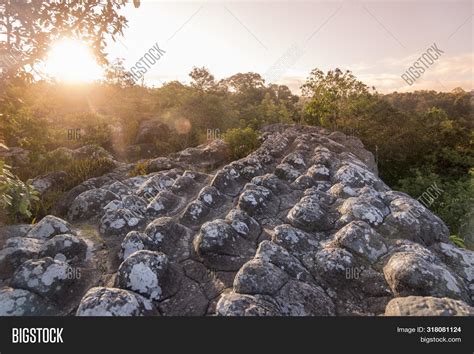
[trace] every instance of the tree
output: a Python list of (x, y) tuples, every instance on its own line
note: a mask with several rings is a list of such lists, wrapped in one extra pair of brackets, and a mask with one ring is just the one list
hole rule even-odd
[(200, 68), (194, 67), (193, 68), (189, 75), (193, 80), (191, 83), (191, 86), (199, 90), (204, 91), (210, 91), (216, 89), (216, 82), (214, 76), (209, 72), (207, 68), (203, 67)]
[[(371, 89), (361, 81), (357, 80), (355, 76), (348, 70), (343, 72), (339, 69), (331, 70), (326, 73), (318, 69), (314, 69), (302, 87), (303, 96), (307, 97), (309, 100), (305, 107), (305, 120), (311, 124), (317, 124), (329, 127), (333, 127), (339, 123), (338, 120), (350, 117), (355, 109), (365, 105), (371, 96)], [(373, 92), (376, 89), (372, 88)]]
[(247, 93), (250, 91), (255, 91), (264, 88), (264, 80), (259, 73), (254, 73), (248, 72), (250, 73), (239, 73), (232, 76), (226, 79), (221, 82), (231, 91), (237, 93), (243, 93), (241, 94)]
[[(106, 45), (106, 35), (110, 35), (114, 41), (117, 35), (123, 35), (123, 30), (127, 22), (126, 18), (118, 14), (119, 10), (127, 4), (128, 0), (110, 0), (106, 2), (99, 0), (90, 0), (86, 1), (80, 0), (61, 1), (25, 0), (21, 1), (15, 0), (5, 0), (0, 3), (0, 52), (2, 60), (2, 73), (5, 78), (13, 77), (27, 66), (32, 67), (45, 56), (50, 46), (51, 42), (63, 37), (79, 38), (90, 45), (100, 63), (107, 64), (105, 49)], [(136, 1), (135, 6), (140, 3)]]
[(125, 69), (124, 64), (124, 60), (121, 58), (119, 58), (107, 66), (105, 73), (105, 82), (109, 84), (116, 85), (122, 87), (127, 87), (134, 86), (135, 82), (131, 74)]

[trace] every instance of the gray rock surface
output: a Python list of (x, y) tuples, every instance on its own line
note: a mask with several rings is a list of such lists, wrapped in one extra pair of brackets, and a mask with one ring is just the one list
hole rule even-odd
[(113, 288), (96, 287), (89, 290), (84, 296), (76, 313), (77, 316), (99, 316), (103, 317), (114, 316), (155, 316), (159, 314), (155, 307), (151, 302), (151, 301), (135, 293), (126, 290)]
[[(449, 230), (439, 218), (407, 195), (391, 190), (378, 176), (374, 158), (358, 140), (317, 127), (273, 125), (262, 129), (262, 144), (257, 150), (240, 160), (228, 163), (224, 144), (221, 140), (148, 161), (146, 175), (130, 177), (127, 173), (133, 165), (123, 166), (112, 173), (86, 181), (69, 193), (67, 208), (70, 224), (61, 219), (48, 216), (30, 229), (5, 242), (0, 254), (0, 268), (9, 268), (10, 275), (4, 276), (4, 286), (25, 290), (54, 301), (65, 296), (79, 315), (262, 316), (405, 315), (472, 315), (474, 264), (472, 251), (457, 248), (448, 240)], [(60, 270), (75, 262), (84, 268), (84, 276), (80, 281), (62, 278)], [(10, 305), (18, 295), (4, 295)], [(12, 314), (33, 310), (4, 310)]]
[(26, 236), (31, 238), (44, 239), (48, 239), (60, 234), (72, 233), (71, 225), (67, 222), (59, 218), (52, 215), (48, 215), (30, 229)]
[(37, 260), (29, 260), (23, 263), (15, 272), (12, 277), (10, 284), (13, 287), (19, 289), (25, 289), (52, 300), (57, 300), (68, 294), (70, 285), (75, 281), (69, 276), (70, 266), (65, 262), (53, 259), (49, 257), (45, 257)]
[(385, 310), (385, 316), (474, 316), (474, 308), (461, 301), (448, 298), (427, 297), (415, 296), (410, 296), (406, 297), (403, 297), (392, 299), (388, 304)]
[(60, 311), (50, 302), (35, 293), (22, 289), (7, 288), (0, 289), (0, 316), (50, 316), (59, 315)]

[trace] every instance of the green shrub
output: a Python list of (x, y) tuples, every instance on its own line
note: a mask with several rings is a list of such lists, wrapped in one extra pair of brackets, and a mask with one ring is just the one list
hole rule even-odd
[[(48, 127), (51, 135), (54, 139), (54, 144), (50, 144), (49, 148), (52, 149), (62, 146), (66, 146), (73, 149), (85, 145), (97, 145), (109, 150), (112, 148), (112, 135), (113, 137), (112, 127), (116, 121), (111, 117), (89, 112), (80, 112), (66, 115), (57, 121), (55, 125), (52, 124)], [(77, 131), (78, 135), (73, 134)], [(72, 134), (70, 137), (68, 133)]]
[(416, 199), (422, 195), (429, 187), (435, 184), (442, 192), (430, 205), (426, 205), (430, 210), (441, 218), (448, 226), (452, 234), (458, 235), (459, 239), (466, 239), (469, 228), (462, 227), (465, 222), (466, 217), (472, 208), (474, 201), (474, 169), (471, 169), (470, 173), (462, 178), (456, 178), (444, 177), (430, 171), (424, 167), (423, 169), (415, 169), (411, 171), (411, 176), (399, 180), (398, 184), (394, 189), (403, 191)]
[(142, 175), (146, 175), (148, 172), (148, 164), (149, 164), (148, 160), (144, 160), (146, 161), (137, 162), (134, 166), (134, 168), (127, 174), (131, 177), (134, 177)]
[(232, 160), (240, 159), (246, 156), (259, 147), (259, 136), (257, 132), (249, 127), (244, 128), (236, 128), (228, 130), (224, 135), (224, 141), (228, 144), (230, 151), (230, 156)]
[(11, 167), (0, 160), (0, 219), (10, 222), (16, 222), (32, 216), (31, 212), (32, 204), (36, 201), (38, 201), (38, 194), (34, 189), (29, 182), (23, 182), (11, 172)]
[(71, 161), (68, 165), (64, 166), (62, 170), (66, 172), (67, 176), (66, 179), (65, 190), (68, 190), (89, 179), (95, 177), (101, 176), (109, 172), (116, 167), (115, 163), (109, 159), (105, 158), (85, 158), (87, 159), (75, 160)]
[(451, 235), (449, 238), (451, 242), (457, 246), (458, 247), (462, 248), (466, 248), (464, 241), (464, 239), (456, 235)]

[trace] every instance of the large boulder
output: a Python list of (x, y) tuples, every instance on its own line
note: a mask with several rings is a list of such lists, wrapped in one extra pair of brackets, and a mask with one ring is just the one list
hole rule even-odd
[(117, 276), (116, 285), (121, 288), (136, 292), (152, 300), (157, 300), (165, 298), (170, 295), (172, 279), (167, 256), (163, 253), (141, 250), (132, 254), (120, 265)]
[(157, 141), (162, 141), (167, 140), (171, 133), (170, 128), (159, 120), (145, 120), (140, 123), (137, 135), (135, 141), (136, 144), (153, 143)]
[(447, 268), (444, 264), (436, 262), (431, 262), (416, 253), (402, 252), (393, 254), (383, 270), (386, 280), (393, 292), (397, 296), (404, 296), (413, 295), (443, 297), (449, 297), (455, 299), (470, 300), (465, 284), (457, 275)]
[(8, 239), (4, 248), (0, 252), (0, 278), (9, 278), (15, 269), (27, 260), (37, 258), (43, 248), (45, 241), (37, 238), (23, 237), (13, 237)]
[(229, 150), (227, 144), (223, 140), (217, 139), (208, 144), (200, 145), (196, 147), (187, 148), (181, 152), (169, 155), (181, 163), (188, 164), (200, 169), (213, 168), (220, 166), (229, 160)]
[(151, 301), (133, 292), (121, 289), (113, 288), (96, 287), (89, 290), (82, 299), (76, 313), (76, 316), (99, 316), (103, 317), (108, 316), (155, 316), (159, 314)]
[(70, 224), (67, 222), (59, 218), (52, 215), (46, 216), (40, 221), (30, 229), (26, 236), (32, 238), (42, 239), (44, 240), (49, 239), (59, 234), (74, 233)]
[(65, 181), (67, 177), (67, 173), (63, 171), (56, 171), (40, 176), (34, 178), (31, 183), (34, 188), (42, 195), (43, 195), (61, 185)]
[(76, 197), (69, 208), (68, 219), (72, 221), (78, 221), (101, 218), (104, 213), (104, 207), (110, 202), (119, 198), (116, 194), (108, 190), (100, 188), (94, 188), (96, 189), (87, 190)]
[(407, 297), (399, 297), (392, 300), (387, 304), (385, 311), (385, 316), (474, 316), (474, 308), (459, 300), (454, 300), (450, 298), (441, 298), (426, 296), (428, 297), (416, 296), (409, 296)]
[(61, 234), (53, 237), (43, 244), (41, 248), (40, 257), (49, 257), (60, 260), (67, 261), (70, 263), (81, 263), (86, 257), (87, 249), (87, 245), (85, 241), (73, 235), (69, 234)]
[(14, 273), (11, 280), (10, 285), (15, 288), (28, 290), (46, 298), (56, 301), (61, 299), (70, 293), (70, 287), (74, 282), (74, 277), (71, 276), (70, 267), (67, 263), (59, 260), (53, 260), (50, 256), (36, 260), (30, 260), (23, 263)]
[(21, 289), (15, 289), (7, 287), (7, 288), (0, 289), (0, 316), (52, 316), (61, 314), (59, 309), (56, 308), (55, 305), (36, 294), (27, 290)]

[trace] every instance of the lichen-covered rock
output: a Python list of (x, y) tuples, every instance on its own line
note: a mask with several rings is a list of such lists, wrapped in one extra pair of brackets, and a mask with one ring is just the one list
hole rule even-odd
[(123, 237), (130, 231), (143, 225), (144, 219), (142, 215), (135, 213), (127, 209), (120, 208), (114, 211), (109, 211), (100, 219), (99, 229), (102, 235), (109, 236), (114, 236)]
[[(100, 188), (93, 188), (95, 189), (88, 190), (78, 195), (74, 200), (69, 208), (68, 215), (68, 219), (71, 221), (87, 220), (101, 217), (104, 212), (104, 207), (109, 203), (114, 200), (120, 199), (118, 195), (108, 190)], [(60, 233), (65, 233), (68, 231), (64, 231)]]
[(130, 187), (119, 181), (115, 181), (109, 185), (102, 187), (102, 188), (110, 191), (115, 194), (121, 198), (128, 195), (132, 194), (132, 191)]
[(50, 302), (46, 300), (42, 297), (30, 291), (22, 289), (15, 289), (7, 287), (0, 289), (0, 316), (52, 316), (61, 314), (59, 310)]
[(198, 185), (197, 184), (194, 180), (194, 179), (188, 176), (181, 176), (176, 179), (174, 183), (171, 187), (171, 191), (177, 195), (185, 196), (186, 195), (191, 195), (195, 193)]
[(189, 229), (178, 223), (171, 218), (167, 217), (164, 217), (156, 219), (147, 226), (144, 232), (151, 244), (151, 249), (160, 251), (166, 254), (171, 259), (180, 261), (189, 258), (191, 249), (192, 234)]
[(298, 170), (291, 165), (287, 163), (282, 163), (277, 166), (275, 170), (275, 175), (284, 180), (287, 181), (291, 182), (298, 178), (301, 174)]
[(72, 263), (79, 263), (83, 261), (86, 257), (87, 249), (87, 244), (81, 239), (73, 235), (67, 234), (57, 235), (45, 242), (40, 253), (40, 257), (50, 257), (54, 259), (58, 259)]
[(448, 297), (461, 300), (470, 301), (465, 285), (459, 277), (455, 275), (444, 265), (428, 261), (414, 253), (402, 252), (393, 254), (383, 270), (386, 280), (393, 292), (397, 296), (406, 296), (413, 295), (443, 297)]
[(152, 300), (159, 300), (167, 297), (170, 293), (170, 288), (168, 285), (171, 283), (168, 258), (164, 253), (142, 250), (130, 255), (120, 266), (117, 274), (116, 285), (120, 288), (130, 290), (138, 293)]
[(144, 233), (136, 231), (130, 231), (123, 240), (121, 244), (121, 252), (120, 256), (123, 261), (130, 256), (134, 252), (142, 250), (149, 250), (153, 248), (153, 243), (151, 239)]
[(14, 270), (24, 262), (28, 260), (37, 258), (42, 249), (43, 245), (45, 241), (42, 239), (26, 237), (13, 237), (8, 239), (4, 248), (0, 252), (0, 277), (5, 278), (10, 277)]
[(61, 184), (65, 181), (67, 177), (67, 173), (63, 171), (55, 171), (57, 172), (52, 172), (45, 175), (39, 176), (34, 178), (31, 182), (32, 186), (34, 187), (36, 191), (43, 195), (54, 188)]
[(293, 226), (309, 231), (324, 231), (332, 228), (336, 218), (335, 214), (329, 210), (330, 208), (327, 203), (315, 194), (311, 194), (303, 197), (289, 212), (287, 217), (289, 221)]
[(264, 187), (258, 186), (251, 184), (247, 184), (244, 191), (240, 196), (238, 203), (239, 208), (243, 210), (252, 216), (256, 216), (260, 215), (265, 212), (271, 214), (276, 211), (274, 201), (272, 204), (272, 194), (270, 190)]
[(307, 174), (307, 175), (315, 180), (329, 180), (330, 176), (330, 170), (325, 166), (321, 164), (315, 164), (308, 169)]
[(196, 237), (194, 241), (194, 248), (197, 253), (210, 267), (221, 270), (237, 270), (247, 261), (252, 257), (255, 252), (255, 246), (235, 231), (234, 228), (223, 220), (217, 220), (205, 223)]
[(149, 203), (146, 208), (146, 214), (151, 216), (156, 217), (163, 215), (173, 212), (180, 202), (180, 198), (176, 195), (168, 190), (165, 190), (158, 193)]
[(281, 288), (276, 299), (281, 315), (288, 316), (331, 316), (335, 315), (335, 307), (332, 300), (324, 291), (321, 287), (304, 282), (291, 280)]
[(264, 297), (257, 295), (256, 296), (241, 294), (229, 293), (222, 296), (218, 301), (216, 311), (218, 315), (223, 316), (277, 316), (279, 313), (277, 306)]
[(190, 203), (189, 203), (181, 219), (184, 224), (192, 226), (200, 224), (206, 220), (211, 210), (208, 206), (206, 206), (201, 200), (196, 200)]
[(222, 200), (223, 202), (224, 196), (214, 187), (210, 186), (206, 186), (200, 191), (197, 199), (203, 203), (205, 205), (210, 208), (214, 208), (221, 204)]
[(52, 215), (47, 215), (40, 221), (30, 229), (26, 236), (32, 238), (44, 239), (48, 239), (60, 234), (70, 233), (74, 233), (69, 223), (59, 218)]
[(379, 230), (386, 237), (411, 240), (428, 246), (436, 242), (448, 242), (449, 231), (446, 225), (436, 216), (418, 202), (400, 193), (388, 192), (385, 195), (386, 201), (389, 202), (390, 213), (385, 219)]
[(444, 262), (447, 265), (452, 269), (468, 283), (474, 283), (474, 252), (470, 250), (466, 249), (462, 249), (453, 245), (453, 244), (441, 242), (433, 245), (432, 248), (439, 256)]
[(148, 201), (144, 198), (140, 197), (136, 195), (125, 195), (127, 196), (123, 197), (121, 203), (122, 203), (120, 207), (126, 209), (130, 210), (132, 212), (142, 216), (145, 214), (148, 203)]
[(313, 275), (318, 276), (325, 280), (330, 284), (337, 286), (343, 284), (348, 280), (347, 276), (348, 270), (356, 268), (357, 264), (352, 254), (344, 249), (338, 248), (324, 248), (316, 254), (316, 260), (312, 272)]
[(357, 195), (357, 191), (353, 188), (342, 183), (336, 183), (331, 186), (328, 191), (328, 194), (335, 197), (340, 198), (347, 199), (345, 198), (353, 197)]
[(277, 226), (274, 230), (274, 233), (272, 239), (273, 242), (285, 248), (289, 252), (296, 257), (301, 258), (311, 253), (315, 254), (321, 247), (318, 239), (316, 235), (307, 233), (299, 229), (287, 224)]
[(213, 179), (210, 184), (210, 185), (214, 187), (222, 193), (232, 196), (236, 196), (242, 187), (242, 186), (239, 180), (240, 179), (240, 175), (235, 169), (231, 168), (223, 168), (215, 174)]
[(455, 300), (448, 298), (440, 298), (428, 296), (425, 297), (421, 296), (408, 296), (406, 297), (398, 297), (390, 301), (387, 305), (385, 311), (385, 316), (474, 316), (474, 308), (459, 300)]
[(251, 183), (257, 186), (265, 187), (270, 190), (276, 195), (285, 194), (291, 191), (287, 184), (279, 178), (274, 174), (265, 174), (265, 175), (252, 178)]
[(353, 221), (338, 231), (335, 236), (335, 240), (338, 244), (357, 255), (366, 258), (371, 262), (375, 262), (379, 257), (383, 255), (388, 251), (384, 239), (364, 221)]
[(248, 240), (255, 240), (259, 236), (261, 229), (259, 224), (254, 218), (250, 217), (247, 213), (242, 210), (238, 209), (232, 209), (226, 217), (226, 220), (230, 225), (237, 233), (243, 237)]
[(382, 201), (375, 199), (377, 198), (357, 197), (351, 197), (346, 199), (339, 209), (339, 212), (347, 218), (349, 217), (355, 220), (361, 220), (366, 222), (373, 226), (379, 226), (384, 220), (384, 218), (389, 212), (388, 208), (384, 205)]
[(203, 169), (214, 168), (221, 165), (226, 161), (228, 161), (229, 155), (229, 150), (227, 145), (222, 139), (216, 139), (210, 142), (210, 143), (188, 148), (178, 153), (172, 154), (169, 156), (182, 163), (192, 165), (199, 169)]
[(246, 263), (238, 272), (234, 280), (234, 290), (239, 293), (246, 294), (251, 294), (274, 295), (288, 280), (288, 275), (282, 270), (271, 263), (263, 260), (264, 259), (256, 259)]
[(288, 253), (286, 249), (272, 242), (268, 241), (264, 241), (260, 243), (255, 256), (255, 260), (261, 260), (264, 262), (269, 262), (276, 266), (289, 275), (297, 280), (307, 281), (311, 281), (311, 276), (305, 267), (301, 264), (299, 260)]
[(22, 264), (14, 273), (11, 280), (10, 285), (15, 288), (28, 290), (46, 298), (53, 300), (59, 300), (70, 292), (70, 287), (74, 282), (74, 277), (70, 276), (70, 266), (65, 262), (58, 260), (53, 260), (50, 256), (36, 260), (29, 260)]
[(358, 163), (354, 161), (345, 161), (344, 163), (336, 172), (333, 179), (335, 183), (342, 183), (345, 185), (352, 187), (357, 187), (372, 186), (377, 189), (382, 187), (384, 185), (382, 181), (372, 172), (368, 170), (367, 166), (365, 166), (360, 162)]
[(137, 195), (145, 198), (150, 199), (154, 197), (157, 193), (163, 190), (170, 188), (174, 184), (174, 179), (162, 174), (163, 173), (159, 173), (149, 178), (141, 184), (137, 191)]
[(96, 287), (91, 289), (85, 294), (80, 303), (75, 316), (99, 316), (103, 317), (114, 316), (157, 316), (159, 314), (152, 302), (136, 293), (130, 291), (114, 288)]

